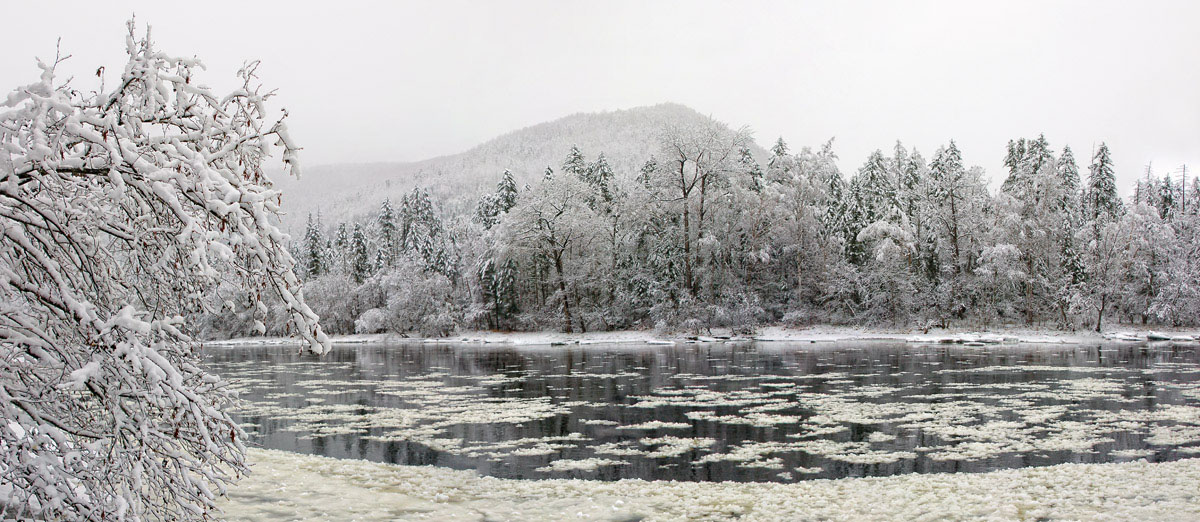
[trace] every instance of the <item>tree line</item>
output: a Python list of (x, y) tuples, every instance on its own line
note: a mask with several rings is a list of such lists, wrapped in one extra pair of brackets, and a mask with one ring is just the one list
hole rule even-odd
[(444, 336), (458, 329), (586, 331), (649, 328), (671, 331), (698, 331), (721, 326), (743, 333), (763, 324), (857, 324), (905, 327), (1024, 325), (1101, 330), (1106, 320), (1175, 326), (1196, 324), (1200, 315), (1200, 268), (1197, 235), (1200, 183), (1171, 173), (1158, 178), (1149, 167), (1128, 201), (1118, 197), (1111, 151), (1101, 142), (1082, 170), (1070, 147), (1053, 148), (1044, 136), (1009, 141), (1004, 159), (1007, 175), (997, 192), (989, 191), (983, 169), (967, 166), (953, 140), (927, 157), (898, 143), (888, 152), (877, 150), (849, 177), (839, 170), (831, 142), (793, 152), (780, 138), (761, 162), (751, 154), (749, 133), (713, 122), (664, 128), (657, 151), (637, 172), (615, 172), (601, 151), (592, 159), (573, 146), (560, 165), (547, 167), (538, 181), (519, 187), (510, 171), (502, 172), (495, 191), (480, 198), (472, 213), (448, 214), (419, 187), (394, 206), (387, 200), (371, 221), (328, 226), (312, 215), (303, 238), (292, 247), (306, 274), (305, 294), (328, 330), (340, 333), (394, 332)]

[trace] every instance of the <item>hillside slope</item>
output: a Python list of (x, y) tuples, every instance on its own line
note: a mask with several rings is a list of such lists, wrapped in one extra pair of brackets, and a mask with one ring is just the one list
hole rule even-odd
[[(505, 169), (512, 171), (519, 185), (538, 179), (548, 165), (558, 169), (573, 144), (577, 145), (590, 161), (602, 151), (618, 176), (631, 175), (656, 151), (659, 134), (666, 125), (685, 125), (707, 121), (708, 117), (688, 107), (677, 104), (660, 104), (617, 111), (575, 114), (508, 133), (461, 153), (408, 163), (337, 164), (309, 167), (301, 180), (280, 179), (278, 186), (284, 191), (285, 229), (295, 236), (309, 213), (321, 212), (326, 225), (355, 219), (377, 209), (385, 198), (396, 200), (416, 186), (424, 187), (450, 211), (464, 210), (472, 206), (479, 195), (493, 189)], [(766, 152), (757, 145), (752, 145), (753, 155), (765, 160)]]

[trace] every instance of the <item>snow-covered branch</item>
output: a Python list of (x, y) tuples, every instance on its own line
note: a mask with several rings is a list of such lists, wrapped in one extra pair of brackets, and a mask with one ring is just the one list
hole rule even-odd
[(81, 519), (204, 518), (229, 480), (245, 471), (241, 431), (224, 412), (232, 397), (217, 378), (202, 371), (183, 316), (212, 309), (208, 294), (223, 282), (251, 288), (259, 300), (274, 295), (282, 302), (293, 332), (318, 354), (330, 345), (305, 301), (283, 233), (275, 225), (279, 196), (261, 170), (275, 145), (282, 148), (284, 162), (296, 173), (296, 149), (281, 120), (271, 121), (251, 64), (239, 71), (243, 87), (223, 97), (196, 83), (199, 60), (172, 57), (156, 50), (149, 36), (137, 38), (131, 21), (127, 40), (128, 62), (115, 90), (84, 94), (57, 79), (56, 64), (41, 64), (41, 80), (12, 92), (0, 105), (0, 302), (0, 472), (12, 486), (10, 503), (56, 518)]

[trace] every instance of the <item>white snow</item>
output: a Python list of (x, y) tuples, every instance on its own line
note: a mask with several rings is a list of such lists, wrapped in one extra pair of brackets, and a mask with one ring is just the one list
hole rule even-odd
[(511, 480), (477, 476), (474, 472), (434, 467), (402, 466), (301, 455), (277, 451), (252, 449), (249, 454), (254, 473), (229, 491), (230, 499), (221, 505), (232, 520), (525, 520), (715, 520), (735, 518), (742, 520), (933, 520), (950, 519), (1025, 520), (1048, 519), (1087, 520), (1200, 520), (1200, 458), (1163, 463), (1138, 461), (1115, 464), (1071, 464), (970, 474), (911, 474), (891, 477), (804, 481), (792, 484), (719, 482), (709, 483), (626, 480), (611, 482), (580, 480)]
[[(952, 329), (921, 332), (914, 330), (874, 330), (852, 327), (818, 326), (809, 328), (765, 327), (750, 338), (722, 335), (713, 336), (663, 335), (648, 331), (629, 330), (580, 334), (570, 334), (555, 332), (464, 332), (455, 336), (439, 338), (418, 338), (389, 334), (364, 334), (333, 336), (333, 344), (382, 344), (405, 343), (468, 344), (499, 344), (517, 346), (600, 345), (608, 349), (615, 345), (672, 345), (689, 342), (715, 343), (772, 342), (803, 343), (821, 343), (863, 341), (887, 341), (929, 344), (958, 344), (972, 346), (995, 344), (1069, 344), (1115, 342), (1146, 342), (1149, 331), (1124, 331), (1099, 334), (1092, 332), (1070, 332), (1021, 328), (1005, 328), (989, 331)], [(212, 347), (276, 346), (298, 344), (296, 339), (277, 337), (259, 337), (206, 341), (204, 345)], [(1159, 331), (1154, 335), (1171, 337), (1169, 343), (1190, 344), (1200, 342), (1200, 331)]]

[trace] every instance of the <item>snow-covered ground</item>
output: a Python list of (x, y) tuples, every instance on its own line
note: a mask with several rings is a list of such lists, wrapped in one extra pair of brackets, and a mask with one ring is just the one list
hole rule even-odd
[[(1200, 339), (1200, 331), (1191, 330), (1115, 329), (1104, 334), (1016, 328), (986, 330), (957, 329), (921, 331), (893, 330), (877, 330), (849, 327), (822, 326), (807, 328), (766, 327), (749, 337), (731, 335), (726, 331), (713, 330), (712, 335), (657, 334), (651, 331), (631, 331), (591, 332), (584, 334), (570, 334), (555, 332), (466, 332), (447, 338), (412, 338), (391, 334), (349, 335), (333, 337), (334, 344), (377, 344), (401, 342), (499, 344), (519, 346), (545, 346), (579, 344), (674, 344), (694, 342), (740, 342), (744, 341), (773, 342), (831, 342), (865, 340), (882, 340), (919, 343), (1035, 343), (1066, 344), (1108, 341), (1121, 342), (1139, 342), (1158, 340), (1180, 343), (1197, 343)], [(296, 339), (268, 337), (210, 341), (204, 345), (225, 347), (296, 344)]]
[(510, 480), (479, 476), (473, 472), (421, 466), (401, 466), (254, 449), (249, 451), (254, 473), (229, 491), (230, 500), (222, 504), (230, 520), (523, 520), (715, 520), (735, 518), (742, 520), (906, 520), (983, 519), (1158, 520), (1200, 520), (1200, 458), (1163, 463), (1071, 464), (970, 474), (912, 474), (888, 477), (805, 481), (791, 484), (660, 482), (629, 480), (614, 482), (575, 480)]

